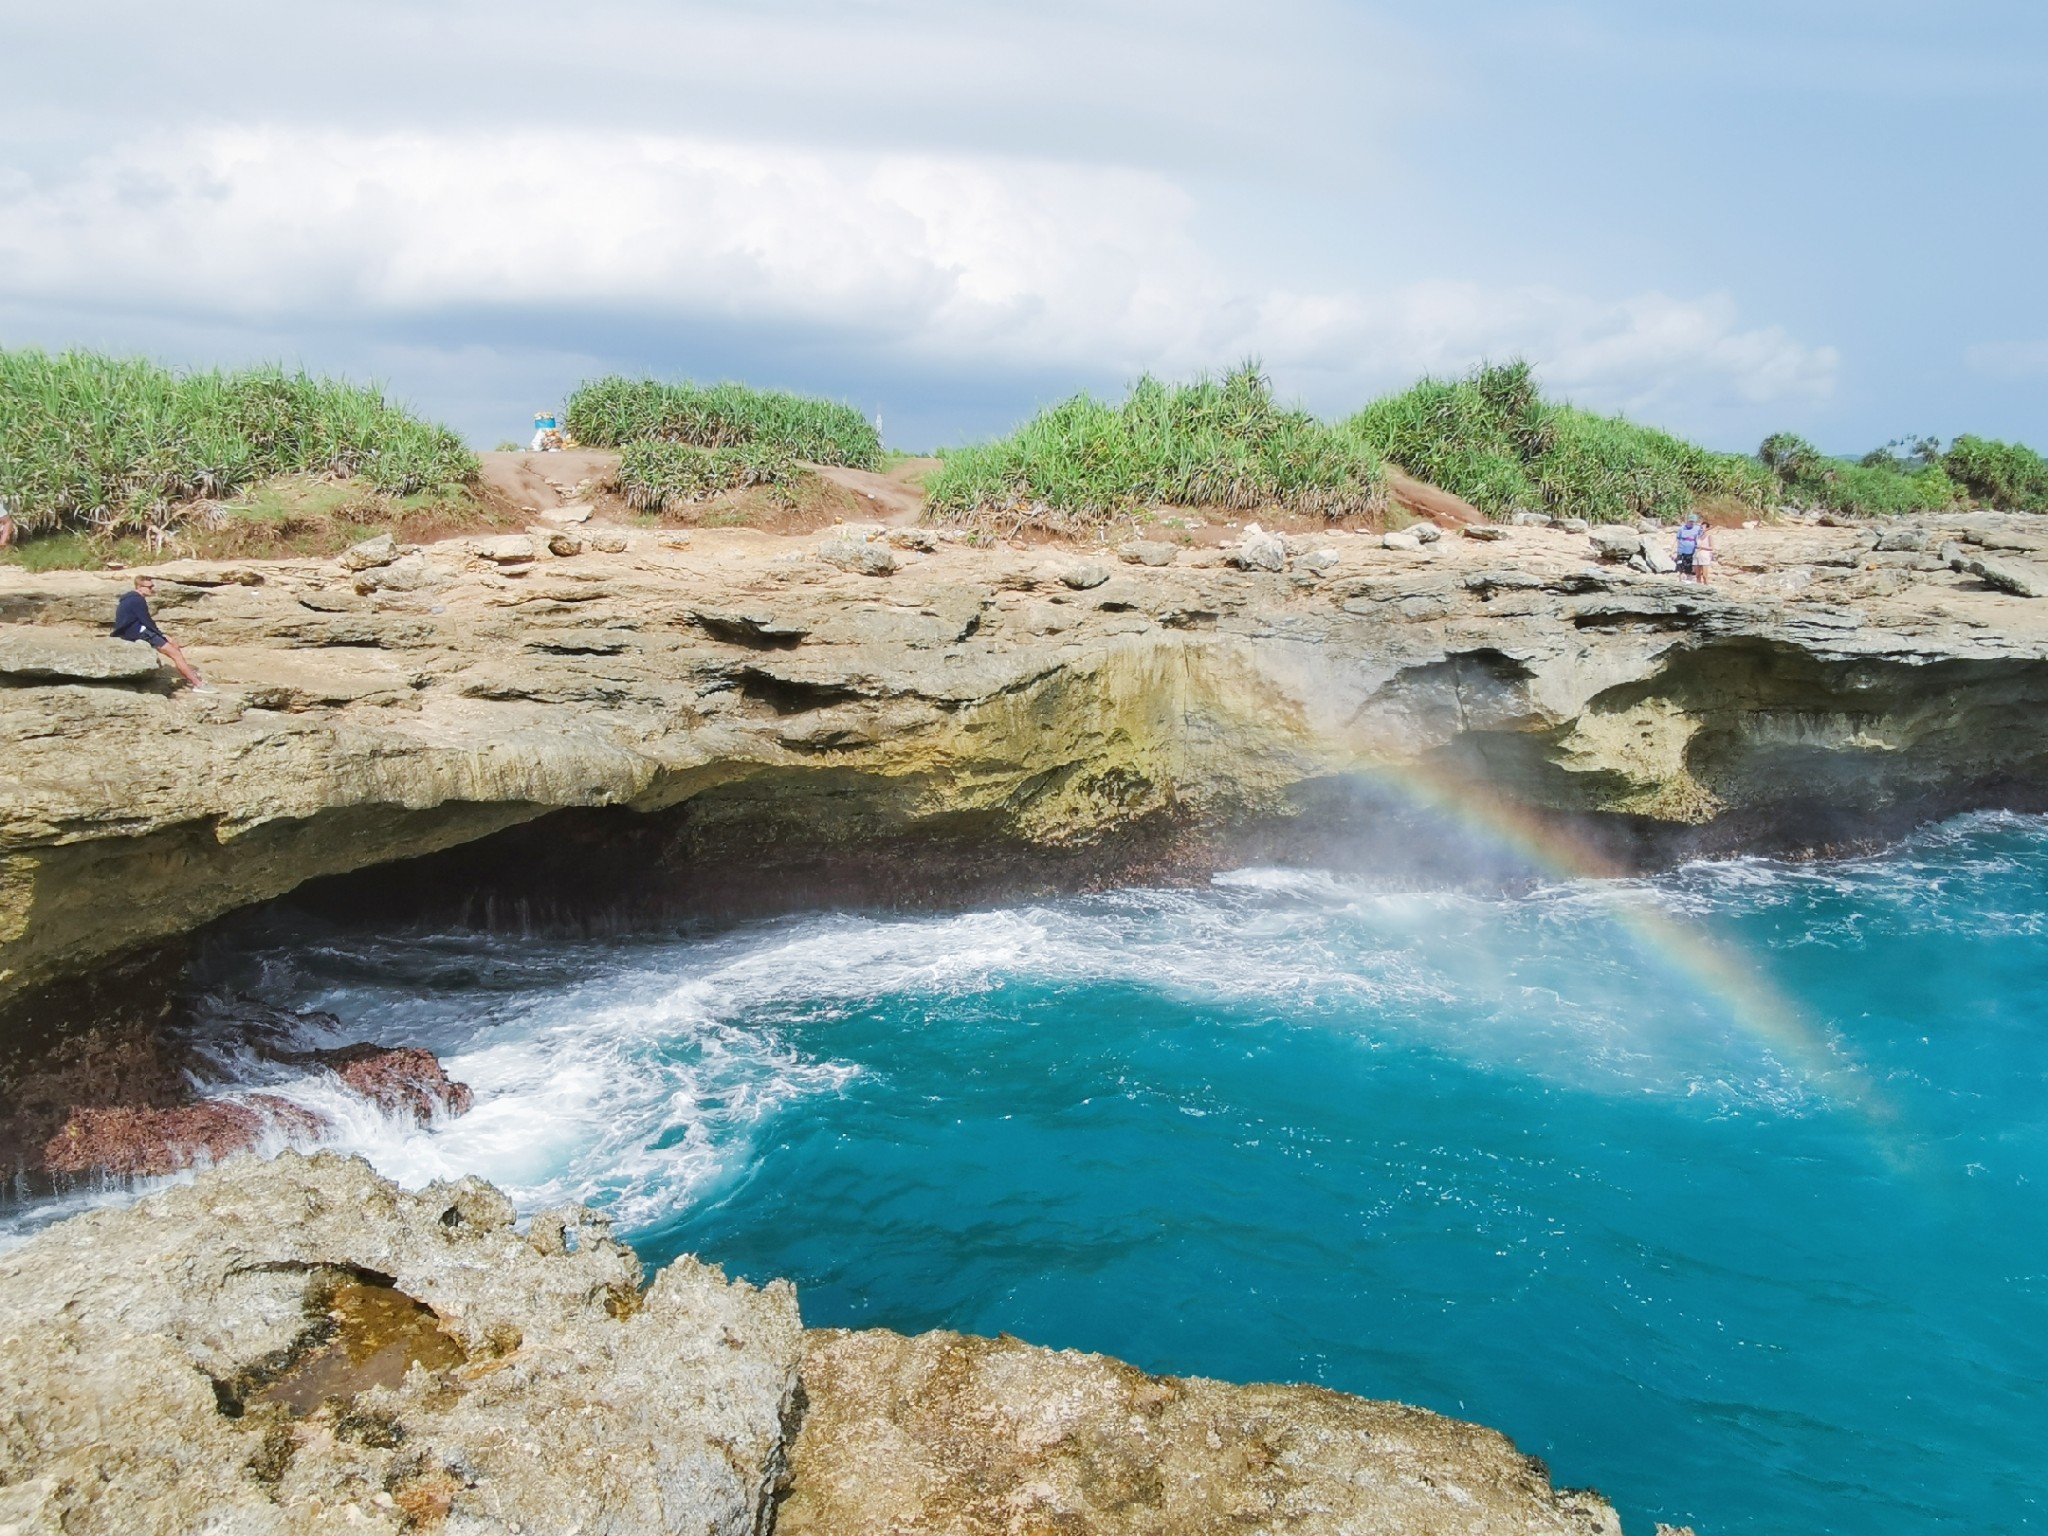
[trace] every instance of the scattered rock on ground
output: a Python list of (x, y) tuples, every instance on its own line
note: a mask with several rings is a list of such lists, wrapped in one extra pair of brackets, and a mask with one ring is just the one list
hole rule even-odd
[(1380, 541), (1383, 548), (1404, 551), (1420, 551), (1423, 541), (1412, 531), (1403, 529), (1384, 533)]
[(1124, 543), (1118, 550), (1119, 558), (1126, 562), (1155, 568), (1170, 566), (1175, 562), (1178, 552), (1174, 545), (1159, 540), (1138, 540)]
[(1486, 523), (1464, 525), (1461, 529), (1463, 536), (1472, 539), (1484, 541), (1499, 541), (1506, 537), (1506, 531), (1497, 525)]
[(1244, 569), (1277, 572), (1284, 569), (1287, 557), (1284, 540), (1278, 536), (1264, 531), (1257, 523), (1251, 523), (1243, 532), (1231, 557), (1233, 563)]
[(572, 533), (559, 531), (548, 536), (547, 545), (550, 553), (558, 557), (574, 557), (582, 554), (584, 549), (583, 539)]
[(1654, 574), (1674, 574), (1676, 570), (1676, 561), (1662, 550), (1661, 543), (1646, 539), (1642, 543), (1641, 554), (1647, 569)]
[(355, 572), (389, 564), (398, 558), (402, 550), (392, 535), (386, 533), (358, 543), (345, 550), (338, 560), (345, 570)]
[(505, 565), (529, 562), (536, 558), (536, 549), (533, 539), (526, 535), (502, 535), (493, 537), (471, 539), (468, 544), (469, 553), (496, 564)]
[(1319, 548), (1309, 551), (1295, 561), (1296, 569), (1307, 574), (1320, 577), (1336, 569), (1342, 562), (1335, 551), (1327, 548)]
[(1421, 521), (1411, 525), (1408, 530), (1424, 545), (1436, 543), (1443, 537), (1443, 530), (1431, 522)]
[(1111, 570), (1105, 563), (1095, 560), (1082, 560), (1065, 566), (1060, 570), (1059, 580), (1072, 590), (1088, 590), (1101, 586), (1111, 578)]
[(818, 556), (827, 563), (842, 569), (872, 576), (887, 576), (899, 569), (900, 561), (887, 544), (842, 536), (825, 539), (817, 548)]
[(936, 552), (939, 541), (933, 529), (922, 527), (891, 528), (886, 534), (887, 543), (896, 548), (926, 553)]
[(1879, 552), (1914, 552), (1926, 550), (1930, 538), (1925, 531), (1917, 528), (1894, 528), (1880, 531), (1875, 546)]
[(1588, 533), (1596, 554), (1602, 561), (1625, 562), (1642, 552), (1644, 540), (1641, 532), (1635, 528), (1614, 524), (1592, 526)]
[(597, 553), (610, 554), (620, 554), (625, 552), (628, 546), (628, 540), (621, 534), (593, 534), (588, 541), (589, 548)]
[(2028, 598), (2048, 597), (2048, 568), (2018, 560), (1980, 558), (1968, 562), (1966, 570), (1997, 590)]

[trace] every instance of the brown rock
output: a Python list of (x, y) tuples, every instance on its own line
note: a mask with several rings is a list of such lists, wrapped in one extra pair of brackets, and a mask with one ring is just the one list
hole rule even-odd
[(173, 1108), (126, 1107), (78, 1109), (43, 1148), (42, 1161), (47, 1172), (63, 1175), (104, 1174), (128, 1177), (165, 1175), (252, 1149), (270, 1132), (295, 1140), (313, 1140), (329, 1128), (326, 1119), (312, 1111), (275, 1096), (258, 1094), (244, 1100), (214, 1100)]
[(777, 1519), (777, 1536), (1009, 1536), (1018, 1532), (1071, 1532), (1099, 1536), (1222, 1536), (1255, 1531), (1311, 1536), (1409, 1532), (1446, 1536), (1620, 1536), (1619, 1518), (1597, 1493), (1553, 1489), (1545, 1469), (1496, 1432), (1409, 1407), (1299, 1386), (1237, 1386), (1209, 1380), (1155, 1377), (1104, 1356), (1036, 1349), (1015, 1339), (814, 1330), (807, 1337), (803, 1377), (809, 1408), (791, 1457), (792, 1489)]
[(434, 1054), (423, 1049), (360, 1043), (337, 1049), (310, 1053), (301, 1059), (331, 1069), (347, 1087), (391, 1114), (407, 1114), (421, 1127), (430, 1124), (438, 1111), (452, 1118), (468, 1112), (473, 1098), (469, 1085), (449, 1079)]

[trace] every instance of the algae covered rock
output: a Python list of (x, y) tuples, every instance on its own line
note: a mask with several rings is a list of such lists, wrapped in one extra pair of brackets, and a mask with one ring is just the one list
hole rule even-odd
[(218, 1531), (697, 1532), (758, 1536), (767, 1531), (802, 1345), (794, 1292), (784, 1281), (756, 1290), (684, 1257), (641, 1294), (639, 1262), (580, 1206), (552, 1211), (523, 1236), (503, 1195), (474, 1179), (404, 1194), (358, 1161), (287, 1154), (271, 1164), (243, 1158), (127, 1210), (93, 1213), (52, 1228), (0, 1260), (0, 1530), (122, 1536)]

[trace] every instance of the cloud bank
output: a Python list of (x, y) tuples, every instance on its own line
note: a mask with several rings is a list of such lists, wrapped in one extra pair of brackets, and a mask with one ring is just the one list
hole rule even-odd
[(1080, 370), (1094, 376), (1187, 372), (1258, 354), (1279, 377), (1340, 405), (1425, 371), (1455, 371), (1484, 356), (1528, 355), (1552, 386), (1601, 405), (1650, 409), (1676, 388), (1751, 405), (1824, 398), (1835, 386), (1837, 354), (1771, 327), (1746, 326), (1731, 299), (1643, 293), (1617, 299), (1546, 288), (1425, 280), (1386, 287), (1286, 285), (1240, 270), (1205, 237), (1205, 206), (1195, 190), (1161, 170), (983, 155), (841, 150), (635, 131), (360, 130), (275, 123), (204, 128), (127, 142), (47, 174), (0, 173), (0, 300), (56, 306), (105, 302), (247, 325), (288, 328), (297, 318), (374, 323), (459, 311), (547, 310), (816, 328), (909, 362)]

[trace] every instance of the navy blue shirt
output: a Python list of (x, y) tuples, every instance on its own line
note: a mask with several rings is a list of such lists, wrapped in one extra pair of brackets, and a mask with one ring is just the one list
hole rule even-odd
[(143, 640), (155, 645), (163, 644), (166, 638), (154, 622), (146, 600), (140, 592), (131, 590), (122, 594), (117, 603), (113, 636), (125, 640)]

